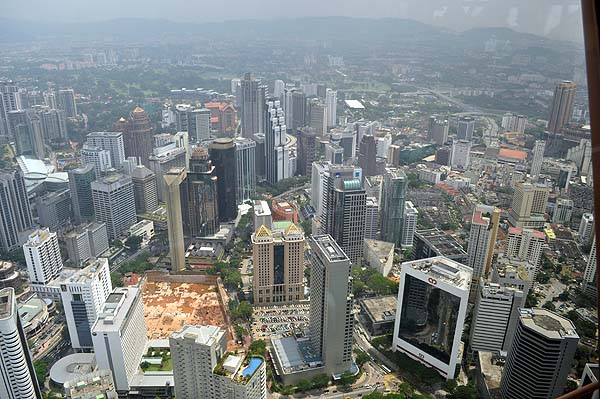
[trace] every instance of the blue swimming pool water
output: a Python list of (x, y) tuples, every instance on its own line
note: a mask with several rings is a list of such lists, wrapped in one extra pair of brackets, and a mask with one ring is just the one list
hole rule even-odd
[(249, 362), (249, 364), (242, 372), (242, 376), (245, 377), (251, 376), (258, 368), (261, 364), (262, 363), (262, 359), (258, 358), (251, 358)]

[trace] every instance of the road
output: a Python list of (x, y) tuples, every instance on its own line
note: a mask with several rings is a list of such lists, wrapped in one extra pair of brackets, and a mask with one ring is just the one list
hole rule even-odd
[(110, 271), (113, 272), (118, 271), (119, 268), (125, 263), (136, 258), (142, 253), (145, 251), (145, 247), (144, 249), (140, 248), (134, 253), (129, 256), (123, 260), (116, 263), (116, 262), (111, 265), (110, 266)]
[(395, 364), (382, 354), (378, 350), (374, 348), (363, 334), (358, 332), (361, 331), (361, 327), (357, 327), (354, 331), (353, 335), (356, 342), (359, 347), (373, 358), (390, 369), (390, 370), (397, 371), (398, 369), (397, 365)]

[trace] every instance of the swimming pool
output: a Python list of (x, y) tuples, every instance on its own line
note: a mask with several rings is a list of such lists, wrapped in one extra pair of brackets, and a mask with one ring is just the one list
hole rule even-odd
[(258, 358), (251, 358), (249, 362), (249, 365), (242, 371), (242, 375), (243, 377), (247, 377), (252, 376), (254, 372), (255, 372), (262, 363), (262, 359)]

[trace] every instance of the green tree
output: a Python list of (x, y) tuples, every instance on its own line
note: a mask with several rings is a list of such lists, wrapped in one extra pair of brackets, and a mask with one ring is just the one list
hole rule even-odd
[(457, 386), (450, 395), (447, 396), (448, 399), (478, 399), (477, 388), (472, 384), (468, 384), (470, 385), (465, 385)]
[(248, 351), (253, 355), (258, 355), (264, 357), (265, 357), (266, 353), (266, 342), (263, 340), (254, 340), (250, 345)]
[(296, 386), (296, 390), (302, 392), (310, 390), (313, 387), (312, 382), (306, 379), (302, 379), (300, 380), (299, 380)]
[(138, 236), (133, 236), (133, 235), (126, 239), (125, 245), (132, 249), (137, 251), (141, 247), (142, 237)]
[(49, 366), (46, 360), (39, 360), (34, 362), (34, 368), (38, 382), (39, 382), (41, 386), (45, 380), (46, 376), (47, 375)]
[(319, 374), (315, 376), (311, 380), (313, 388), (323, 388), (328, 386), (329, 384), (330, 378), (325, 374)]
[(532, 308), (537, 306), (539, 301), (533, 292), (531, 292), (527, 295), (526, 300), (525, 307), (528, 308)]
[(357, 373), (356, 375), (350, 372), (344, 372), (340, 377), (340, 383), (344, 386), (349, 386), (353, 384), (357, 380), (359, 375)]
[(369, 357), (363, 350), (359, 349), (355, 349), (354, 352), (356, 356), (355, 359), (356, 364), (360, 367), (362, 367), (365, 363), (369, 361)]
[(556, 307), (554, 303), (550, 301), (543, 303), (542, 307), (551, 311), (555, 311), (556, 309)]
[(121, 287), (124, 285), (123, 280), (123, 276), (121, 273), (117, 272), (112, 272), (111, 274), (110, 272), (111, 281), (113, 288), (120, 287)]

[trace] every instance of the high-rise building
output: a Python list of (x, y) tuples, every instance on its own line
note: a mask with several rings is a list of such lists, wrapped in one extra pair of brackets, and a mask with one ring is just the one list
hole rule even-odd
[(316, 153), (316, 134), (315, 130), (309, 127), (303, 127), (296, 130), (297, 140), (297, 171), (298, 175), (305, 176), (311, 173), (312, 165), (315, 159)]
[(380, 225), (380, 210), (378, 202), (376, 197), (367, 197), (366, 201), (365, 224), (365, 239), (378, 239), (379, 235)]
[(166, 187), (163, 177), (173, 168), (187, 167), (186, 149), (182, 147), (177, 147), (176, 143), (172, 142), (168, 144), (154, 149), (148, 160), (148, 168), (156, 175), (157, 191), (157, 196), (159, 201), (164, 202), (166, 201)]
[(508, 213), (508, 220), (513, 226), (521, 228), (542, 228), (545, 222), (545, 216), (549, 192), (549, 188), (543, 184), (535, 184), (524, 182), (515, 184), (515, 187), (511, 208)]
[(237, 214), (237, 170), (235, 166), (235, 142), (230, 138), (218, 138), (209, 145), (209, 153), (212, 164), (215, 168), (215, 174), (217, 177), (217, 192), (219, 221), (223, 222), (227, 222), (236, 218)]
[(0, 81), (0, 136), (14, 137), (14, 133), (10, 129), (8, 119), (9, 121), (8, 114), (12, 111), (22, 110), (21, 99), (18, 86), (11, 81), (2, 80), (4, 81)]
[(211, 110), (204, 108), (200, 109), (195, 109), (191, 111), (188, 115), (188, 127), (187, 131), (189, 135), (190, 139), (198, 143), (205, 141), (210, 139), (211, 133)]
[(195, 147), (191, 156), (189, 168), (187, 172), (187, 176), (181, 186), (182, 193), (181, 198), (184, 233), (189, 237), (204, 237), (213, 235), (219, 230), (219, 214), (217, 182), (217, 178), (215, 168), (209, 158), (208, 151), (202, 147)]
[(284, 113), (279, 100), (269, 99), (266, 104), (264, 120), (265, 124), (263, 131), (265, 135), (265, 165), (266, 179), (270, 184), (274, 184), (283, 179), (289, 177), (290, 172), (288, 167), (289, 161), (289, 151), (286, 147), (286, 136), (287, 126), (286, 128)]
[(118, 399), (118, 396), (115, 390), (113, 378), (110, 370), (102, 369), (94, 372), (83, 374), (72, 380), (65, 382), (64, 386), (66, 398), (69, 399)]
[(255, 169), (257, 180), (261, 181), (265, 181), (266, 167), (265, 156), (266, 152), (265, 145), (265, 137), (264, 133), (258, 133), (253, 136), (253, 140), (256, 142), (255, 157)]
[(58, 89), (58, 105), (60, 109), (64, 111), (67, 118), (77, 118), (78, 113), (77, 111), (77, 107), (75, 99), (75, 94), (73, 89)]
[(154, 211), (158, 208), (158, 200), (156, 175), (148, 168), (142, 165), (138, 165), (132, 169), (130, 174), (133, 185), (136, 210), (137, 214), (150, 213)]
[(472, 290), (477, 293), (471, 326), (469, 343), (471, 351), (482, 351), (498, 353), (502, 351), (507, 351), (512, 341), (516, 328), (516, 323), (518, 319), (518, 310), (524, 300), (523, 292), (515, 288), (505, 286), (500, 284), (488, 282), (481, 278), (477, 283), (478, 289)]
[(68, 257), (71, 262), (77, 266), (81, 266), (89, 260), (93, 258), (97, 258), (102, 254), (109, 249), (108, 233), (105, 222), (93, 222), (88, 224), (79, 226), (72, 231), (67, 233), (63, 236), (66, 246)]
[(82, 161), (84, 165), (93, 165), (95, 175), (99, 177), (109, 172), (113, 168), (112, 163), (110, 151), (97, 147), (84, 144), (81, 150)]
[(112, 240), (116, 238), (122, 233), (128, 230), (131, 225), (136, 222), (136, 215), (134, 191), (131, 177), (119, 174), (113, 174), (95, 181), (91, 183), (92, 196), (96, 220), (102, 222), (106, 223), (109, 238)]
[(570, 224), (571, 219), (573, 211), (573, 201), (569, 199), (563, 198), (557, 198), (552, 218), (552, 223), (568, 225)]
[(401, 244), (401, 248), (409, 248), (413, 246), (414, 236), (416, 231), (418, 215), (418, 211), (414, 205), (411, 201), (405, 201), (405, 205), (403, 219), (403, 224)]
[(252, 235), (254, 275), (253, 280), (253, 295), (254, 303), (261, 305), (276, 303), (283, 303), (296, 302), (304, 299), (303, 277), (304, 273), (304, 248), (305, 238), (301, 229), (292, 223), (283, 231), (273, 231), (264, 225), (259, 226), (256, 232)]
[(401, 246), (403, 234), (402, 230), (405, 204), (405, 199), (407, 190), (408, 180), (403, 170), (391, 168), (386, 168), (383, 175), (383, 180), (381, 186), (380, 200), (381, 218), (381, 237), (383, 241), (393, 242), (397, 247)]
[(377, 152), (375, 139), (373, 135), (364, 134), (360, 143), (358, 159), (358, 165), (362, 168), (364, 176), (372, 176), (377, 175)]
[(428, 136), (428, 140), (432, 141), (439, 145), (442, 145), (448, 141), (449, 125), (447, 120), (438, 119), (433, 115), (429, 120)]
[(327, 131), (327, 106), (320, 101), (316, 99), (310, 99), (308, 106), (308, 118), (307, 123), (311, 128), (315, 129), (316, 134), (319, 136), (324, 136)]
[(274, 91), (273, 96), (281, 100), (283, 96), (285, 87), (285, 82), (281, 80), (275, 80), (274, 83)]
[(344, 149), (338, 145), (333, 143), (327, 143), (325, 146), (325, 156), (324, 160), (332, 164), (339, 165), (343, 165), (344, 155)]
[(268, 88), (262, 84), (260, 80), (256, 79), (252, 73), (246, 73), (240, 83), (241, 85), (240, 89), (241, 95), (240, 106), (241, 114), (241, 125), (242, 137), (251, 139), (254, 134), (263, 132), (264, 125), (265, 109), (266, 100), (268, 96)]
[(578, 232), (579, 236), (579, 240), (582, 245), (585, 245), (589, 243), (591, 239), (594, 235), (594, 217), (592, 213), (584, 213), (581, 220)]
[(168, 229), (169, 249), (171, 260), (171, 270), (179, 272), (185, 269), (185, 248), (181, 202), (181, 194), (180, 185), (185, 180), (187, 172), (185, 168), (172, 168), (163, 176), (165, 183), (165, 199), (167, 211), (167, 223)]
[(500, 385), (500, 391), (503, 399), (531, 398), (536, 399), (551, 399), (562, 395), (579, 339), (575, 327), (571, 321), (545, 309), (521, 309), (513, 342), (509, 350)]
[(308, 121), (307, 118), (307, 99), (305, 93), (297, 89), (293, 89), (289, 90), (286, 90), (285, 99), (285, 115), (287, 128), (293, 131), (306, 126)]
[(325, 99), (327, 116), (327, 127), (329, 128), (337, 126), (337, 91), (330, 89), (326, 89), (326, 95)]
[(256, 188), (255, 154), (256, 148), (256, 142), (253, 140), (240, 137), (236, 137), (234, 140), (235, 144), (235, 158), (237, 173), (237, 202), (241, 204), (242, 203), (249, 200), (254, 196)]
[(541, 257), (543, 246), (545, 242), (545, 236), (543, 232), (535, 230), (512, 227), (508, 229), (508, 241), (505, 256), (511, 259), (526, 260), (536, 267), (536, 271), (539, 270), (541, 263)]
[(583, 278), (584, 282), (584, 291), (588, 294), (592, 296), (593, 298), (597, 298), (597, 246), (597, 240), (594, 236), (591, 248)]
[(548, 120), (548, 131), (554, 134), (560, 133), (563, 127), (570, 122), (573, 111), (576, 89), (576, 83), (569, 81), (563, 81), (556, 84), (552, 103)]
[(450, 165), (451, 167), (456, 168), (463, 170), (467, 169), (470, 163), (471, 142), (464, 140), (453, 140), (452, 143)]
[(72, 216), (70, 190), (65, 188), (64, 190), (47, 192), (43, 195), (36, 198), (36, 207), (38, 215), (38, 220), (40, 225), (49, 228), (53, 231), (57, 231), (62, 230), (71, 224), (71, 214)]
[(0, 377), (0, 397), (14, 399), (42, 399), (42, 394), (38, 382), (32, 359), (29, 352), (27, 340), (17, 308), (15, 293), (13, 288), (5, 288), (0, 290), (0, 349)]
[(508, 113), (503, 116), (501, 123), (501, 127), (508, 132), (513, 132), (524, 133), (527, 125), (527, 117), (523, 115), (516, 115)]
[(543, 162), (545, 149), (545, 140), (536, 140), (533, 147), (531, 164), (530, 173), (534, 177), (540, 174)]
[(487, 279), (491, 266), (496, 239), (500, 218), (501, 211), (493, 206), (478, 204), (473, 212), (467, 249), (468, 256), (466, 265), (473, 269), (473, 280), (471, 286), (472, 294), (478, 288), (478, 284), (480, 277)]
[(107, 369), (111, 371), (114, 379), (116, 391), (121, 394), (128, 393), (131, 379), (139, 368), (142, 357), (145, 352), (147, 340), (147, 332), (140, 289), (135, 287), (123, 287), (114, 289), (108, 296), (102, 308), (97, 315), (97, 319), (92, 328), (92, 339), (96, 361), (99, 369)]
[(175, 332), (169, 337), (169, 343), (172, 360), (175, 391), (177, 398), (186, 399), (194, 399), (198, 398), (209, 399), (231, 398), (240, 399), (267, 399), (265, 358), (253, 356), (241, 356), (227, 351), (227, 333), (216, 326), (184, 326), (181, 331)]
[(264, 225), (267, 229), (271, 230), (272, 228), (273, 219), (272, 214), (267, 201), (261, 200), (255, 200), (253, 208), (254, 209), (253, 218), (253, 225), (258, 227)]
[(328, 235), (313, 235), (308, 240), (311, 251), (309, 258), (311, 266), (309, 326), (311, 346), (316, 355), (320, 356), (325, 368), (324, 372), (329, 375), (340, 375), (350, 370), (352, 365), (352, 347), (354, 324), (354, 318), (352, 314), (353, 301), (351, 271), (351, 263), (348, 257), (332, 237)]
[(37, 230), (29, 235), (27, 242), (23, 245), (23, 249), (27, 265), (30, 282), (35, 285), (44, 285), (51, 280), (58, 276), (58, 275), (63, 268), (63, 264), (58, 243), (57, 234), (54, 232), (51, 233), (48, 228)]
[(467, 116), (459, 117), (457, 131), (457, 138), (460, 140), (472, 141), (474, 130), (475, 124), (475, 120), (471, 117)]
[(455, 378), (456, 367), (460, 360), (459, 351), (466, 313), (470, 285), (472, 278), (472, 269), (462, 264), (441, 256), (402, 263), (402, 267), (392, 347), (394, 351), (398, 350), (429, 367), (433, 368), (446, 378), (451, 379)]
[(121, 168), (121, 164), (125, 159), (125, 154), (123, 138), (123, 132), (94, 132), (87, 135), (87, 143), (89, 146), (96, 147), (109, 151), (112, 165), (115, 169)]
[(91, 184), (96, 179), (95, 166), (92, 164), (88, 164), (79, 168), (73, 169), (68, 171), (70, 193), (72, 204), (72, 209), (75, 221), (78, 224), (86, 220), (92, 220), (94, 217), (94, 211), (92, 195)]
[(91, 329), (108, 296), (112, 291), (112, 286), (109, 267), (107, 258), (98, 258), (66, 280), (61, 282), (61, 301), (65, 314), (65, 318), (69, 332), (71, 344), (74, 349), (93, 348)]
[(149, 166), (148, 161), (149, 157), (152, 153), (153, 147), (153, 129), (149, 118), (146, 112), (141, 107), (136, 107), (129, 115), (128, 121), (123, 120), (119, 126), (112, 126), (118, 131), (122, 131), (124, 140), (125, 150), (125, 155), (139, 158), (143, 165)]

